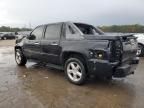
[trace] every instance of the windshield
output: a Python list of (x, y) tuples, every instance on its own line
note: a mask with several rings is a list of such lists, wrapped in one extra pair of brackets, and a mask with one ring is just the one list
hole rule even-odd
[(84, 24), (78, 23), (74, 23), (76, 26), (83, 34), (88, 35), (103, 35), (105, 33), (103, 32), (99, 29), (94, 27), (91, 25)]

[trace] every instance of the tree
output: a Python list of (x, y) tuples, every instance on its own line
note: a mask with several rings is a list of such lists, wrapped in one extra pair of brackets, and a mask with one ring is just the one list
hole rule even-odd
[(142, 25), (136, 24), (134, 25), (119, 25), (105, 26), (101, 26), (100, 28), (105, 32), (117, 32), (130, 33), (144, 33), (144, 26)]
[(31, 29), (29, 28), (12, 28), (8, 26), (4, 26), (0, 27), (0, 32), (13, 32), (26, 31), (31, 31)]

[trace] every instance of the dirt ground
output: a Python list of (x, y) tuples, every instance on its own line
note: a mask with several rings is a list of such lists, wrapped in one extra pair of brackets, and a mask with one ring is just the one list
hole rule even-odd
[(41, 64), (31, 63), (29, 61), (25, 67), (18, 67), (15, 62), (14, 57), (14, 49), (13, 51), (14, 41), (10, 41), (6, 40), (7, 41), (0, 41), (0, 108), (144, 108), (144, 58), (141, 58), (140, 63), (134, 75), (131, 75), (125, 78), (121, 79), (114, 79), (111, 81), (107, 81), (94, 79), (90, 79), (85, 85), (81, 86), (77, 86), (72, 84), (68, 82), (64, 76), (64, 72), (57, 70), (52, 69), (45, 67)]

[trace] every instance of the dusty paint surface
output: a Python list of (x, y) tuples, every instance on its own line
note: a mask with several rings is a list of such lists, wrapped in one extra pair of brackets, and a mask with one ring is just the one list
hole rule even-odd
[[(143, 108), (144, 106), (144, 58), (142, 58), (138, 67), (135, 74), (123, 79), (114, 79), (108, 82), (103, 80), (91, 79), (85, 85), (81, 86), (77, 86), (70, 83), (66, 80), (62, 71), (51, 69), (41, 64), (33, 63), (29, 63), (29, 61), (25, 67), (18, 67), (15, 62), (14, 58), (14, 54), (13, 47), (8, 45), (9, 46), (3, 46), (5, 45), (0, 46), (0, 108)], [(14, 45), (13, 43), (12, 41), (12, 45)]]

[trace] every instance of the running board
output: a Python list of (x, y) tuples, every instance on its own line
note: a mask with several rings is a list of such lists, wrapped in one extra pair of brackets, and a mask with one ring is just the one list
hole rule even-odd
[(60, 70), (64, 70), (63, 66), (53, 64), (47, 63), (46, 66), (52, 68)]

